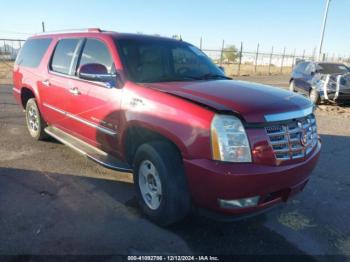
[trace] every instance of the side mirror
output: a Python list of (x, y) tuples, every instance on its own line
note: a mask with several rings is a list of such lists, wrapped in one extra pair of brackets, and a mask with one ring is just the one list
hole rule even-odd
[(91, 63), (89, 64), (85, 64), (79, 67), (78, 72), (78, 77), (85, 80), (101, 82), (105, 82), (107, 88), (111, 88), (115, 87), (116, 77), (117, 76), (113, 74), (109, 74), (107, 69), (104, 65), (96, 63)]

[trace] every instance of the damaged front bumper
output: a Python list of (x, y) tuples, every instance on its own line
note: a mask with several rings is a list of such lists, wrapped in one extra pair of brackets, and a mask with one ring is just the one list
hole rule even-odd
[(319, 92), (321, 100), (326, 101), (331, 101), (335, 102), (344, 101), (350, 101), (350, 74), (338, 75), (340, 74), (325, 74), (327, 75), (322, 75), (314, 80), (312, 84), (312, 88), (315, 88)]

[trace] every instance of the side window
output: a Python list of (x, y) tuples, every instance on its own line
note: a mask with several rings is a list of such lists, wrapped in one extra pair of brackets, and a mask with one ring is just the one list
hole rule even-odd
[(305, 70), (305, 74), (309, 74), (310, 75), (311, 73), (316, 71), (316, 67), (314, 63), (309, 63)]
[(87, 39), (80, 60), (79, 66), (81, 66), (85, 64), (96, 63), (104, 65), (107, 69), (108, 73), (113, 73), (114, 69), (113, 62), (111, 55), (107, 47), (104, 43), (99, 40), (95, 39)]
[(305, 62), (301, 62), (303, 63), (298, 64), (295, 70), (296, 72), (300, 73), (304, 73), (305, 69), (309, 63)]
[(50, 69), (56, 72), (64, 74), (71, 75), (75, 68), (74, 67), (74, 63), (76, 56), (77, 58), (78, 52), (80, 39), (61, 39), (56, 46), (51, 62)]
[(33, 39), (27, 40), (22, 48), (19, 53), (16, 59), (15, 64), (27, 67), (35, 68), (35, 67), (39, 66), (40, 63), (50, 44), (52, 40), (53, 39), (45, 38), (41, 38), (37, 39)]

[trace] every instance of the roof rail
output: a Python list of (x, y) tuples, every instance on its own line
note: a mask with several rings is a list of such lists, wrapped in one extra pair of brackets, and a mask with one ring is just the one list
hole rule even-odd
[(60, 30), (48, 31), (35, 34), (37, 35), (41, 35), (54, 34), (71, 33), (77, 33), (90, 32), (94, 32), (98, 33), (103, 31), (99, 28), (83, 28), (81, 29), (68, 29)]

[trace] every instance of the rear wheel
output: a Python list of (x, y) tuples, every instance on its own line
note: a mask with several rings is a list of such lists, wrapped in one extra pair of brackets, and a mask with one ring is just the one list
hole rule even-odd
[(181, 156), (177, 149), (171, 143), (160, 141), (156, 141), (141, 145), (138, 149), (136, 153), (133, 165), (134, 177), (134, 183), (140, 207), (148, 218), (152, 221), (162, 226), (170, 225), (177, 222), (187, 216), (191, 207), (191, 203), (189, 194)]
[(27, 101), (26, 106), (26, 121), (28, 130), (32, 138), (36, 140), (42, 140), (48, 137), (46, 133), (44, 132), (44, 128), (47, 126), (41, 115), (38, 107), (36, 103), (35, 98), (32, 98)]
[(309, 98), (311, 101), (312, 102), (316, 105), (320, 103), (320, 97), (319, 92), (315, 89), (312, 88), (309, 93)]

